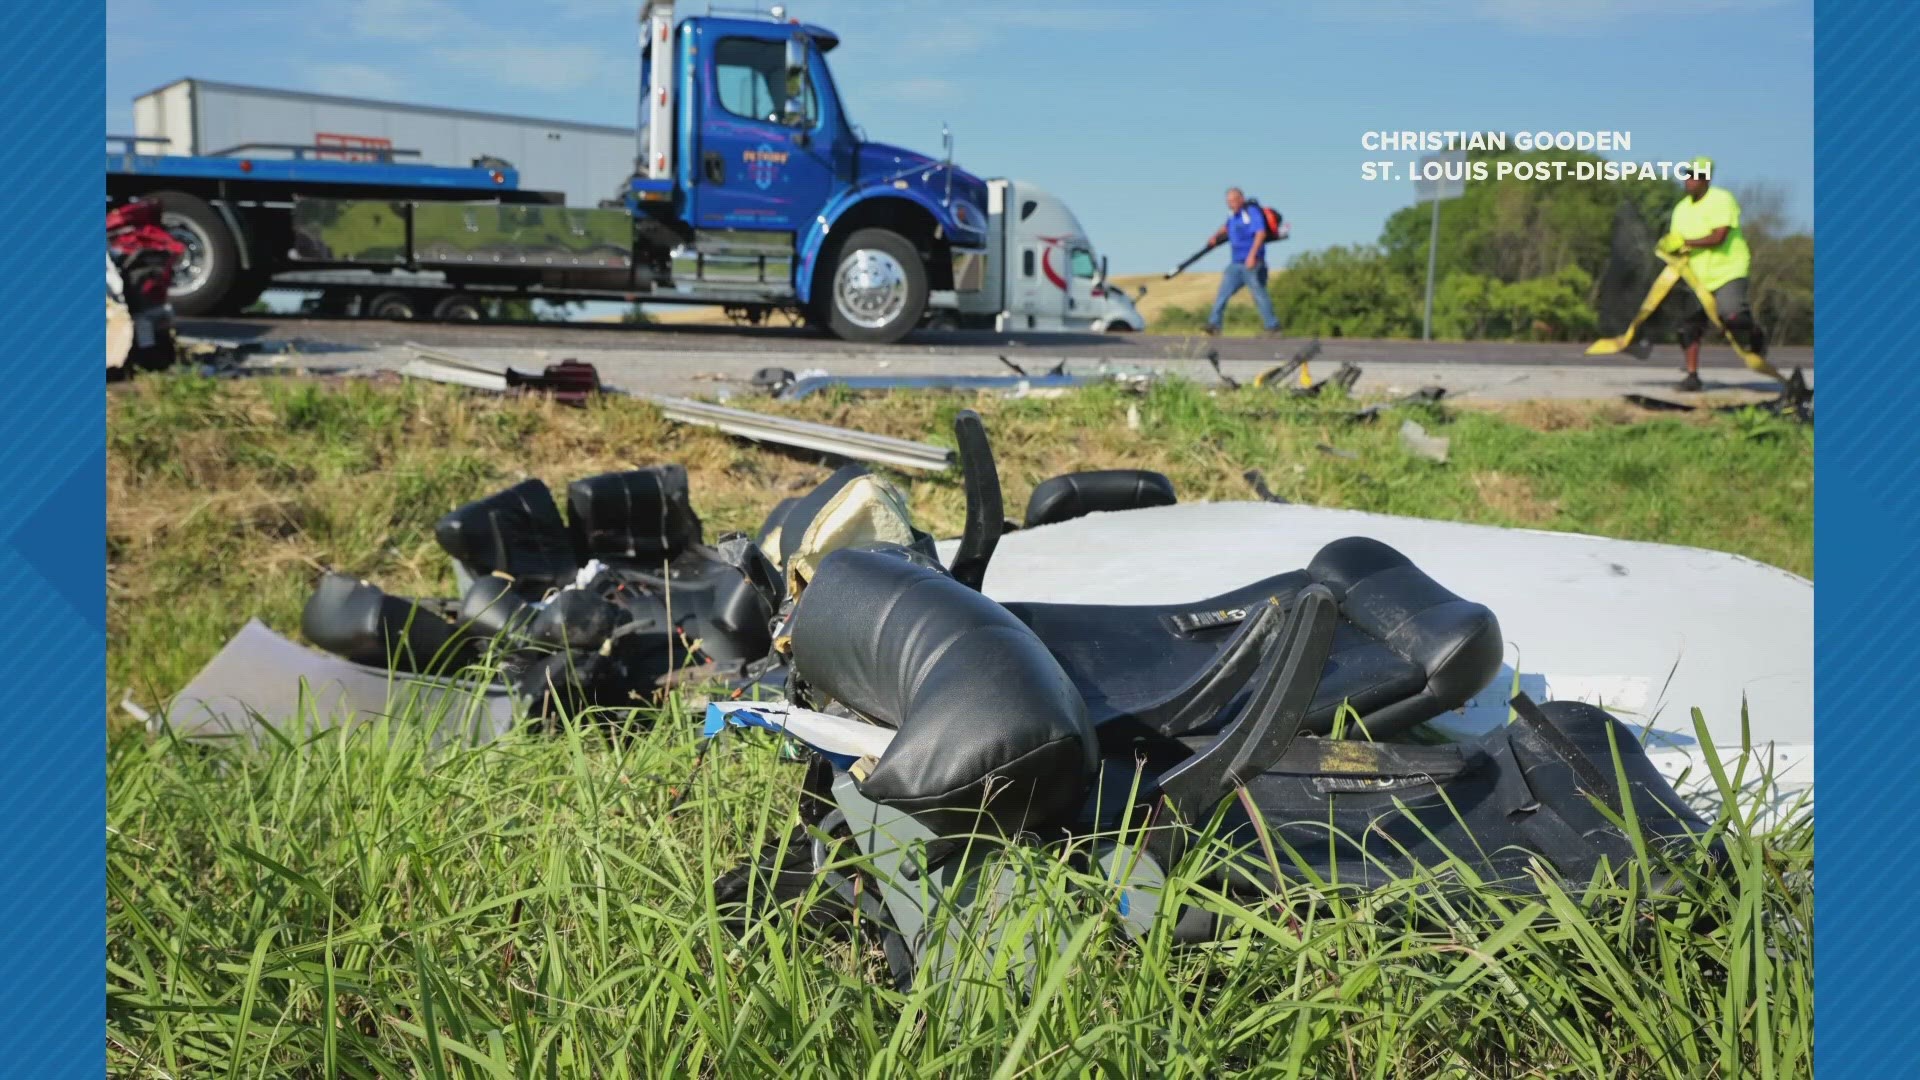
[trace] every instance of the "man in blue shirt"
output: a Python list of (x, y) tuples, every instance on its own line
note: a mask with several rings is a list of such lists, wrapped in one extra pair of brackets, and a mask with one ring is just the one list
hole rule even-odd
[(1234, 294), (1244, 287), (1250, 291), (1268, 335), (1278, 336), (1279, 327), (1267, 288), (1268, 272), (1264, 251), (1266, 243), (1274, 238), (1267, 234), (1265, 216), (1258, 207), (1250, 204), (1238, 187), (1228, 189), (1225, 197), (1230, 216), (1225, 225), (1209, 241), (1216, 245), (1224, 239), (1229, 243), (1231, 259), (1223, 273), (1218, 293), (1205, 330), (1210, 336), (1219, 333), (1228, 303)]

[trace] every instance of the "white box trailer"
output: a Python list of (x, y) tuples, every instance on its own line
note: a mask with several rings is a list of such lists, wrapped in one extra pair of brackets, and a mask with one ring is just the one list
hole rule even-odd
[[(370, 151), (418, 151), (398, 158), (401, 163), (466, 167), (485, 157), (503, 160), (519, 172), (520, 188), (564, 193), (568, 205), (590, 207), (621, 195), (634, 171), (637, 145), (633, 129), (240, 85), (189, 78), (180, 80), (136, 98), (134, 105), (135, 134), (144, 140), (142, 152), (186, 156), (216, 155), (241, 146), (320, 146), (346, 160), (368, 156)], [(254, 157), (273, 157), (274, 150), (246, 151)]]

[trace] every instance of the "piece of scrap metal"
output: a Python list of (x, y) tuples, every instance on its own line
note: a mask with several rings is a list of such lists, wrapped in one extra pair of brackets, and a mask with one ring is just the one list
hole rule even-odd
[(1399, 432), (1400, 439), (1409, 451), (1416, 455), (1438, 463), (1445, 463), (1448, 459), (1450, 438), (1430, 435), (1423, 426), (1410, 419), (1404, 421)]
[(410, 344), (416, 358), (399, 369), (403, 376), (463, 386), (498, 394), (520, 387), (551, 389), (541, 381), (552, 383), (565, 368), (563, 392), (618, 394), (652, 403), (675, 423), (712, 427), (738, 437), (815, 451), (832, 456), (919, 471), (944, 471), (952, 466), (953, 450), (935, 445), (680, 398), (625, 392), (600, 382), (592, 365), (572, 361), (550, 366), (542, 376), (525, 375), (510, 368), (505, 372), (494, 371), (451, 353)]
[(779, 400), (798, 400), (830, 388), (839, 387), (855, 391), (926, 390), (969, 391), (1001, 390), (1018, 393), (1023, 387), (1027, 390), (1074, 388), (1110, 380), (1105, 376), (1056, 374), (1030, 376), (936, 375), (829, 375), (798, 379), (781, 389), (776, 395)]

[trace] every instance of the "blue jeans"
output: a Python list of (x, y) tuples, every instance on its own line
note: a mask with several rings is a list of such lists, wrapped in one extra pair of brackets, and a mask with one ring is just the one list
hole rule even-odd
[(1268, 271), (1264, 263), (1251, 271), (1241, 261), (1230, 262), (1223, 272), (1218, 294), (1208, 321), (1209, 328), (1221, 328), (1227, 306), (1233, 295), (1243, 287), (1250, 291), (1265, 328), (1270, 332), (1280, 329), (1267, 288)]

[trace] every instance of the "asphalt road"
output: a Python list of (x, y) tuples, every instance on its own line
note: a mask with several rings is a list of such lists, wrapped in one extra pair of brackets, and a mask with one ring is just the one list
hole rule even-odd
[[(991, 360), (1001, 354), (1019, 363), (1045, 358), (1141, 364), (1200, 360), (1210, 347), (1234, 365), (1265, 364), (1292, 356), (1306, 340), (1126, 334), (1003, 334), (987, 332), (921, 332), (893, 345), (854, 345), (807, 330), (787, 328), (665, 327), (551, 323), (473, 324), (259, 317), (181, 321), (178, 329), (185, 335), (233, 341), (297, 342), (307, 352), (397, 348), (409, 341), (446, 349), (482, 348), (665, 353), (687, 358), (689, 354), (777, 354), (783, 357), (898, 359), (917, 357)], [(1621, 366), (1664, 376), (1679, 369), (1679, 351), (1670, 345), (1655, 347), (1649, 360), (1587, 357), (1580, 343), (1547, 344), (1486, 342), (1472, 343), (1324, 339), (1314, 364), (1453, 365), (1534, 368)], [(1780, 348), (1771, 357), (1783, 369), (1814, 366), (1811, 348)], [(1703, 368), (1742, 369), (1740, 359), (1728, 348), (1703, 349)]]

